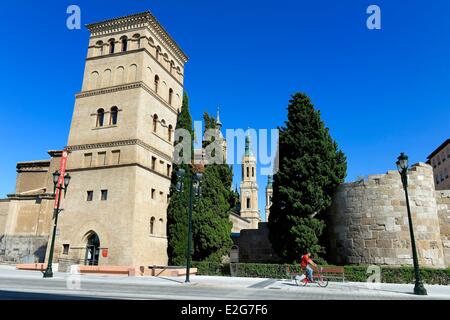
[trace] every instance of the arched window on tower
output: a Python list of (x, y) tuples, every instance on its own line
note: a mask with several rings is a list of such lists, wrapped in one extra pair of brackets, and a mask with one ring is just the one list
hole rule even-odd
[(157, 46), (156, 51), (156, 60), (159, 61), (159, 57), (161, 54), (161, 50), (160, 46)]
[(109, 45), (109, 53), (112, 54), (115, 52), (115, 39), (111, 39), (108, 41)]
[(251, 177), (250, 176), (250, 169), (248, 166), (246, 172), (247, 170), (247, 178)]
[(110, 125), (117, 125), (118, 117), (118, 109), (115, 105), (114, 107), (112, 107), (110, 111), (111, 111), (110, 114)]
[(171, 74), (174, 68), (175, 64), (173, 60), (171, 60), (170, 63), (170, 72)]
[(247, 204), (246, 208), (248, 209), (251, 209), (251, 200), (249, 196), (248, 196), (246, 200), (246, 206)]
[(122, 44), (121, 50), (122, 52), (126, 52), (127, 50), (128, 38), (125, 36), (121, 38), (121, 46)]
[(97, 115), (96, 126), (99, 127), (103, 127), (104, 123), (104, 109), (101, 108), (97, 110)]
[(158, 118), (157, 114), (154, 114), (153, 119), (153, 132), (155, 133), (157, 132), (157, 128)]
[(98, 41), (96, 44), (98, 55), (101, 56), (103, 55), (103, 41)]
[(153, 235), (154, 233), (155, 217), (152, 217), (150, 220), (150, 234)]
[(136, 44), (135, 43), (135, 47), (136, 49), (140, 49), (140, 36), (139, 34), (135, 34), (134, 36), (133, 34), (133, 38)]
[(158, 93), (159, 82), (160, 80), (158, 75), (155, 75), (154, 82), (155, 93)]
[(164, 235), (165, 234), (164, 229), (164, 222), (162, 218), (160, 219), (159, 220), (159, 233), (160, 235)]
[(252, 177), (255, 177), (255, 169), (256, 168), (252, 167)]
[(173, 126), (171, 125), (169, 125), (168, 130), (168, 138), (169, 142), (172, 142), (172, 138)]
[(169, 105), (172, 105), (173, 95), (173, 89), (171, 88), (170, 87), (169, 92), (168, 101)]

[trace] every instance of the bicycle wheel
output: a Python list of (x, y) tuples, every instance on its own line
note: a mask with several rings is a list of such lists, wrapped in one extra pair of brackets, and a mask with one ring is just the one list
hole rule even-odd
[(321, 276), (323, 275), (319, 275), (316, 280), (319, 286), (322, 287), (327, 287), (328, 285), (328, 279), (325, 278)]

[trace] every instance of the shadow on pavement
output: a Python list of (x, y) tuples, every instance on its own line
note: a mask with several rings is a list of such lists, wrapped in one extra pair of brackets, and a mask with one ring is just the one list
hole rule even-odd
[(161, 279), (174, 282), (179, 283), (184, 283), (184, 279), (183, 281), (179, 280), (177, 280), (169, 278), (159, 276), (159, 277), (156, 278)]
[(106, 298), (88, 297), (69, 295), (56, 294), (38, 293), (24, 292), (12, 291), (8, 291), (0, 290), (0, 300), (112, 300)]

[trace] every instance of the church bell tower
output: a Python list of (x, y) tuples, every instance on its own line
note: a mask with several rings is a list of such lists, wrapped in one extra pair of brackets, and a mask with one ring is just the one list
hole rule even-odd
[(246, 138), (245, 145), (245, 153), (243, 158), (242, 167), (242, 171), (241, 194), (240, 193), (241, 201), (241, 217), (245, 218), (251, 222), (251, 229), (258, 229), (258, 224), (260, 221), (260, 216), (258, 202), (258, 188), (256, 174), (256, 158), (253, 152), (251, 144), (251, 138), (249, 133)]

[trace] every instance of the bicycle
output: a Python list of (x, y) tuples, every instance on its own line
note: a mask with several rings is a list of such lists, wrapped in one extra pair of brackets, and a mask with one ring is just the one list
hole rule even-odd
[(301, 276), (297, 274), (294, 278), (296, 285), (298, 286), (302, 285), (305, 286), (309, 283), (316, 283), (321, 287), (327, 287), (328, 285), (328, 279), (322, 275), (322, 272), (323, 268), (321, 267), (316, 270), (316, 271), (313, 275), (313, 282), (308, 279), (306, 268), (303, 272)]

